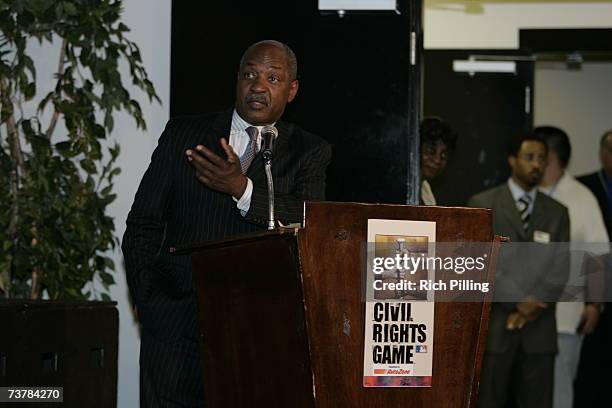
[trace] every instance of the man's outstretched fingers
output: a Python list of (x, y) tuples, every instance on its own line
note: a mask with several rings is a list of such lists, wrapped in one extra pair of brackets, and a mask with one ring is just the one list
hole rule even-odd
[(230, 145), (229, 144), (225, 138), (221, 138), (220, 143), (222, 147), (226, 154), (228, 162), (233, 163), (239, 162), (239, 158), (237, 154), (235, 152), (232, 146)]
[(206, 147), (202, 145), (197, 145), (196, 148), (197, 153), (198, 153), (208, 160), (213, 164), (218, 167), (223, 167), (226, 163), (226, 161), (217, 155), (216, 154)]

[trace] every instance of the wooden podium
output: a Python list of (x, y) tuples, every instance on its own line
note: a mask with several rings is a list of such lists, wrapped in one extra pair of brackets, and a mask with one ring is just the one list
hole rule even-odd
[[(305, 228), (278, 230), (184, 248), (192, 253), (194, 282), (197, 293), (198, 318), (206, 407), (280, 407), (357, 408), (361, 407), (464, 408), (475, 406), (480, 370), (484, 349), (491, 291), (482, 295), (481, 301), (436, 303), (432, 386), (425, 388), (363, 388), (364, 322), (364, 304), (362, 292), (363, 255), (368, 219), (387, 219), (435, 221), (437, 242), (493, 242), (491, 210), (479, 209), (321, 202), (306, 203)], [(494, 268), (488, 265), (482, 273), (485, 281), (493, 282)], [(489, 264), (495, 265), (497, 245), (493, 245)]]

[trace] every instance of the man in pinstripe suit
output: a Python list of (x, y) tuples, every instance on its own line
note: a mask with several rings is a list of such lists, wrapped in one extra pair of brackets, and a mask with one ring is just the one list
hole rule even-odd
[(294, 99), (298, 89), (296, 58), (290, 48), (276, 41), (261, 41), (248, 48), (241, 59), (237, 81), (235, 106), (233, 111), (172, 119), (167, 124), (136, 194), (135, 200), (127, 220), (127, 229), (122, 242), (129, 288), (142, 326), (140, 361), (141, 407), (201, 407), (203, 403), (202, 377), (196, 331), (195, 305), (189, 256), (174, 256), (169, 254), (169, 246), (219, 239), (263, 229), (267, 218), (267, 191), (262, 159), (257, 152), (260, 142), (259, 132), (264, 125), (275, 124), (279, 132), (276, 143), (273, 169), (276, 217), (284, 223), (299, 222), (302, 217), (303, 200), (324, 200), (325, 173), (331, 154), (330, 146), (322, 139), (280, 119), (286, 105)]

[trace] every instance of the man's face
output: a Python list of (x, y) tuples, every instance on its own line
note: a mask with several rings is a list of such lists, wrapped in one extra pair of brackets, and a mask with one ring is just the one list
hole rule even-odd
[(529, 140), (523, 141), (516, 157), (512, 156), (509, 157), (509, 163), (512, 169), (512, 177), (516, 180), (525, 188), (530, 189), (534, 187), (540, 182), (547, 163), (547, 152), (544, 144), (537, 141)]
[(244, 63), (240, 68), (237, 79), (235, 108), (240, 116), (249, 123), (253, 125), (264, 125), (271, 124), (279, 120), (284, 111), (286, 104), (294, 99), (298, 89), (298, 80), (291, 80), (286, 53), (283, 49), (271, 44), (260, 44), (248, 52), (244, 59)]
[(600, 151), (600, 159), (602, 167), (607, 174), (612, 174), (612, 134), (608, 134), (605, 138), (601, 146)]
[(426, 143), (422, 145), (421, 154), (421, 171), (423, 179), (430, 181), (434, 179), (444, 171), (448, 162), (449, 151), (448, 146), (441, 141), (438, 141), (433, 143)]

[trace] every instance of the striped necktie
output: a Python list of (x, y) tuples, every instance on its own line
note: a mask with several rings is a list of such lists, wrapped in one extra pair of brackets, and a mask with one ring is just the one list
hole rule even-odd
[(525, 194), (518, 200), (517, 205), (522, 222), (524, 231), (527, 231), (529, 227), (530, 215), (529, 206), (531, 202), (531, 198), (529, 195)]
[(257, 139), (259, 132), (257, 128), (253, 126), (248, 126), (245, 130), (249, 136), (249, 142), (244, 153), (240, 158), (241, 168), (244, 175), (247, 171), (254, 158), (257, 153)]

